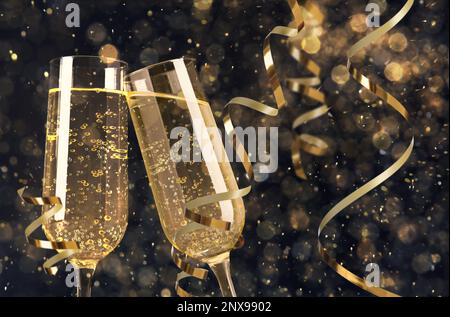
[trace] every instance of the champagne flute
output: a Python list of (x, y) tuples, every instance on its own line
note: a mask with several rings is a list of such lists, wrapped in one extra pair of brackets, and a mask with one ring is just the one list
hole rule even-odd
[[(124, 77), (127, 67), (126, 63), (110, 58), (91, 56), (66, 56), (50, 61), (48, 109), (43, 186), (43, 196), (59, 196), (64, 207), (42, 226), (48, 239), (55, 241), (72, 240), (78, 243), (80, 250), (67, 259), (78, 272), (77, 285), (77, 297), (88, 297), (91, 293), (91, 280), (98, 262), (109, 254), (121, 241), (127, 226), (128, 217), (127, 130), (128, 112), (124, 87)], [(51, 207), (44, 206), (44, 213)]]
[[(202, 216), (211, 217), (231, 223), (230, 230), (223, 230), (198, 224), (185, 217), (186, 203), (200, 197), (239, 189), (230, 163), (226, 158), (225, 150), (220, 137), (213, 133), (217, 128), (212, 112), (200, 84), (193, 59), (180, 58), (145, 67), (128, 75), (129, 86), (128, 104), (152, 191), (157, 207), (161, 224), (165, 234), (174, 247), (190, 257), (208, 264), (218, 280), (223, 296), (236, 296), (231, 277), (229, 255), (241, 235), (245, 220), (245, 208), (241, 198), (226, 200), (197, 207), (192, 211)], [(176, 159), (180, 142), (188, 141), (189, 150)]]

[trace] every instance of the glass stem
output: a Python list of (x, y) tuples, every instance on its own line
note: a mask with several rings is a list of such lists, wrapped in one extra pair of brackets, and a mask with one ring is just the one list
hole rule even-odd
[(95, 270), (95, 268), (78, 268), (77, 271), (77, 297), (91, 297), (91, 295), (92, 281)]
[(236, 297), (236, 294), (231, 276), (230, 265), (229, 252), (223, 256), (219, 262), (209, 263), (209, 265), (215, 276), (218, 281), (223, 297)]

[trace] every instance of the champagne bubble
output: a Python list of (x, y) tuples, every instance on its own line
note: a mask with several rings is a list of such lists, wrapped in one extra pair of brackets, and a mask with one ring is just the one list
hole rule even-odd
[(431, 65), (429, 61), (426, 57), (422, 56), (418, 56), (418, 57), (413, 59), (412, 61), (412, 65), (411, 69), (413, 74), (418, 77), (422, 76), (424, 74), (430, 70)]
[(99, 44), (105, 40), (107, 35), (107, 31), (105, 27), (100, 23), (92, 23), (88, 28), (86, 32), (87, 33), (86, 35), (88, 39), (89, 40), (94, 44)]
[(139, 42), (144, 42), (150, 38), (153, 32), (152, 27), (149, 21), (145, 19), (142, 19), (135, 22), (132, 28), (133, 36), (134, 34), (134, 39)]
[(155, 270), (151, 267), (147, 267), (140, 269), (138, 274), (137, 275), (137, 281), (140, 287), (150, 287), (154, 285), (157, 281), (157, 276)]
[(171, 40), (164, 36), (160, 36), (152, 42), (152, 46), (157, 50), (159, 55), (165, 55), (169, 53), (172, 49), (171, 44)]
[(424, 253), (419, 254), (414, 257), (411, 264), (414, 271), (419, 274), (423, 274), (430, 271), (434, 269), (434, 266), (432, 262), (430, 254), (428, 252), (424, 252)]
[(403, 75), (403, 69), (401, 65), (395, 62), (390, 62), (386, 67), (384, 71), (384, 73), (387, 79), (394, 82), (396, 81), (400, 81), (402, 79)]
[(168, 288), (164, 288), (163, 290), (162, 288), (160, 295), (161, 293), (161, 297), (169, 297), (171, 296), (171, 292)]
[(367, 239), (363, 239), (358, 245), (357, 250), (357, 254), (359, 258), (365, 261), (369, 260), (374, 259), (375, 254), (377, 253), (377, 249), (372, 241)]
[(291, 224), (292, 229), (302, 231), (302, 230), (306, 230), (308, 227), (310, 222), (310, 218), (309, 217), (303, 209), (304, 208), (297, 208), (290, 211), (289, 216), (290, 226)]
[(365, 88), (361, 88), (359, 91), (359, 96), (365, 103), (369, 104), (374, 102), (377, 98), (377, 96), (369, 90)]
[(301, 44), (302, 49), (309, 54), (313, 54), (317, 53), (320, 49), (321, 47), (321, 43), (318, 37), (314, 35), (310, 35), (302, 39)]
[(389, 134), (383, 130), (381, 130), (373, 135), (372, 140), (372, 144), (373, 142), (374, 146), (381, 150), (386, 150), (391, 146), (392, 142), (392, 140)]
[(381, 120), (380, 124), (385, 131), (391, 135), (397, 135), (399, 131), (399, 123), (397, 119), (395, 117), (391, 116), (392, 117), (386, 117)]
[(342, 85), (346, 83), (349, 80), (350, 76), (346, 66), (342, 65), (336, 65), (332, 70), (332, 77), (333, 81), (340, 85)]
[(355, 14), (357, 15), (353, 15), (350, 20), (350, 26), (353, 31), (358, 33), (362, 33), (366, 31), (367, 30), (366, 17), (364, 14)]
[(6, 222), (2, 222), (1, 224), (0, 222), (0, 241), (9, 241), (12, 239), (13, 235), (13, 230), (10, 224)]
[(157, 63), (159, 60), (159, 55), (157, 50), (153, 48), (147, 47), (142, 50), (139, 56), (139, 61), (144, 65), (149, 65)]
[(108, 44), (104, 45), (99, 49), (98, 54), (103, 62), (106, 63), (111, 62), (111, 61), (116, 59), (119, 57), (119, 53), (117, 48), (113, 45), (111, 44)]
[(445, 84), (443, 79), (439, 76), (437, 75), (429, 78), (428, 79), (428, 86), (431, 92), (437, 93), (441, 91)]
[(404, 223), (398, 228), (397, 232), (397, 236), (401, 242), (402, 241), (405, 244), (410, 244), (416, 240), (418, 233), (418, 229), (416, 225), (412, 223)]
[(213, 0), (194, 0), (193, 6), (197, 9), (203, 11), (204, 11), (208, 10), (211, 6), (213, 2)]
[(442, 258), (441, 257), (439, 254), (432, 254), (431, 257), (433, 263), (436, 264), (440, 262)]
[(218, 65), (210, 64), (205, 64), (201, 67), (200, 74), (200, 80), (206, 85), (210, 84), (214, 82), (218, 79), (219, 71), (219, 67)]
[(299, 261), (307, 261), (310, 257), (312, 253), (313, 248), (311, 244), (307, 241), (303, 241), (299, 241), (293, 244), (293, 246), (291, 250), (291, 254), (293, 258)]
[(267, 221), (262, 221), (264, 222), (259, 223), (257, 227), (257, 236), (264, 240), (268, 240), (272, 239), (275, 235), (276, 234), (276, 230), (274, 226), (271, 222)]
[(263, 253), (266, 260), (273, 262), (277, 261), (281, 256), (282, 251), (278, 245), (273, 243), (268, 243), (264, 249)]
[(225, 51), (224, 50), (222, 46), (218, 44), (213, 44), (207, 48), (206, 52), (206, 56), (208, 61), (213, 64), (217, 64), (221, 62), (224, 58)]
[(400, 52), (404, 51), (407, 47), (408, 46), (408, 42), (404, 34), (400, 32), (396, 32), (390, 36), (388, 42), (390, 49), (396, 52)]
[(372, 130), (375, 124), (375, 121), (371, 113), (369, 112), (364, 112), (366, 113), (356, 114), (354, 117), (355, 122), (358, 128), (365, 131)]

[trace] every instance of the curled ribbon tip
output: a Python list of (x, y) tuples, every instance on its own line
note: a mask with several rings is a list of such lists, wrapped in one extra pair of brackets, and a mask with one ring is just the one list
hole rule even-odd
[(55, 265), (59, 262), (71, 256), (80, 250), (78, 243), (75, 241), (52, 241), (36, 239), (31, 237), (31, 234), (46, 223), (57, 213), (63, 208), (63, 206), (59, 197), (53, 196), (49, 196), (37, 197), (25, 195), (26, 186), (17, 190), (18, 196), (25, 202), (37, 206), (53, 206), (36, 219), (25, 228), (25, 235), (28, 243), (38, 248), (57, 250), (58, 253), (45, 261), (43, 267), (46, 273), (50, 275), (55, 275), (59, 269)]
[[(217, 218), (196, 213), (194, 210), (199, 207), (210, 204), (216, 203), (222, 201), (240, 198), (248, 194), (251, 189), (251, 185), (237, 190), (219, 193), (200, 197), (186, 202), (186, 206), (184, 217), (192, 222), (178, 231), (178, 234), (184, 232), (191, 230), (194, 230), (202, 226), (225, 231), (231, 230), (232, 222)], [(175, 286), (175, 290), (178, 296), (183, 297), (194, 297), (194, 295), (186, 290), (180, 285), (181, 280), (193, 277), (202, 280), (206, 279), (208, 270), (197, 267), (202, 261), (195, 260), (189, 257), (185, 254), (178, 251), (172, 246), (172, 251), (171, 253), (172, 259), (181, 272), (177, 274)], [(242, 247), (244, 240), (241, 234), (234, 247), (236, 249)], [(191, 263), (196, 263), (196, 267)]]
[[(389, 178), (399, 170), (408, 160), (412, 152), (414, 145), (414, 138), (411, 138), (409, 145), (399, 158), (390, 166), (380, 174), (341, 200), (328, 211), (322, 219), (318, 229), (318, 247), (323, 260), (338, 274), (351, 283), (376, 296), (387, 297), (397, 297), (400, 296), (381, 287), (368, 286), (364, 280), (348, 270), (336, 261), (321, 244), (320, 237), (323, 230), (329, 222), (343, 210), (357, 200), (378, 186)], [(388, 105), (395, 110), (408, 122), (408, 111), (399, 101), (380, 86), (376, 84), (360, 72), (360, 70), (351, 64), (351, 57), (390, 30), (399, 22), (402, 20), (412, 7), (414, 0), (407, 0), (398, 13), (378, 29), (368, 34), (351, 47), (347, 53), (347, 68), (349, 72), (356, 81), (376, 95)]]
[(193, 297), (194, 295), (187, 291), (180, 285), (180, 281), (186, 278), (193, 277), (200, 280), (205, 280), (208, 274), (208, 270), (203, 268), (199, 267), (199, 263), (189, 258), (185, 255), (178, 251), (172, 246), (171, 251), (171, 255), (172, 259), (175, 264), (181, 271), (177, 274), (175, 286), (175, 290), (178, 296), (183, 297)]

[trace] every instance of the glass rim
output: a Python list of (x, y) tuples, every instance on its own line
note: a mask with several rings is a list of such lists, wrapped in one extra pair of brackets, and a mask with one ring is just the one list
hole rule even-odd
[(186, 56), (182, 56), (182, 57), (172, 59), (145, 66), (137, 70), (131, 72), (125, 75), (125, 78), (129, 80), (130, 76), (134, 75), (142, 71), (151, 69), (165, 64), (172, 63), (177, 60), (183, 60), (196, 63), (196, 59), (193, 57)]
[[(128, 64), (126, 61), (110, 57), (103, 57), (96, 55), (65, 55), (67, 56), (62, 56), (53, 58), (49, 61), (49, 65), (51, 65), (56, 62), (64, 58), (81, 59), (90, 60), (88, 59), (96, 60), (100, 60), (104, 59), (108, 61), (115, 62), (117, 62), (121, 67), (122, 68), (128, 68)], [(106, 65), (109, 63), (105, 63)]]

